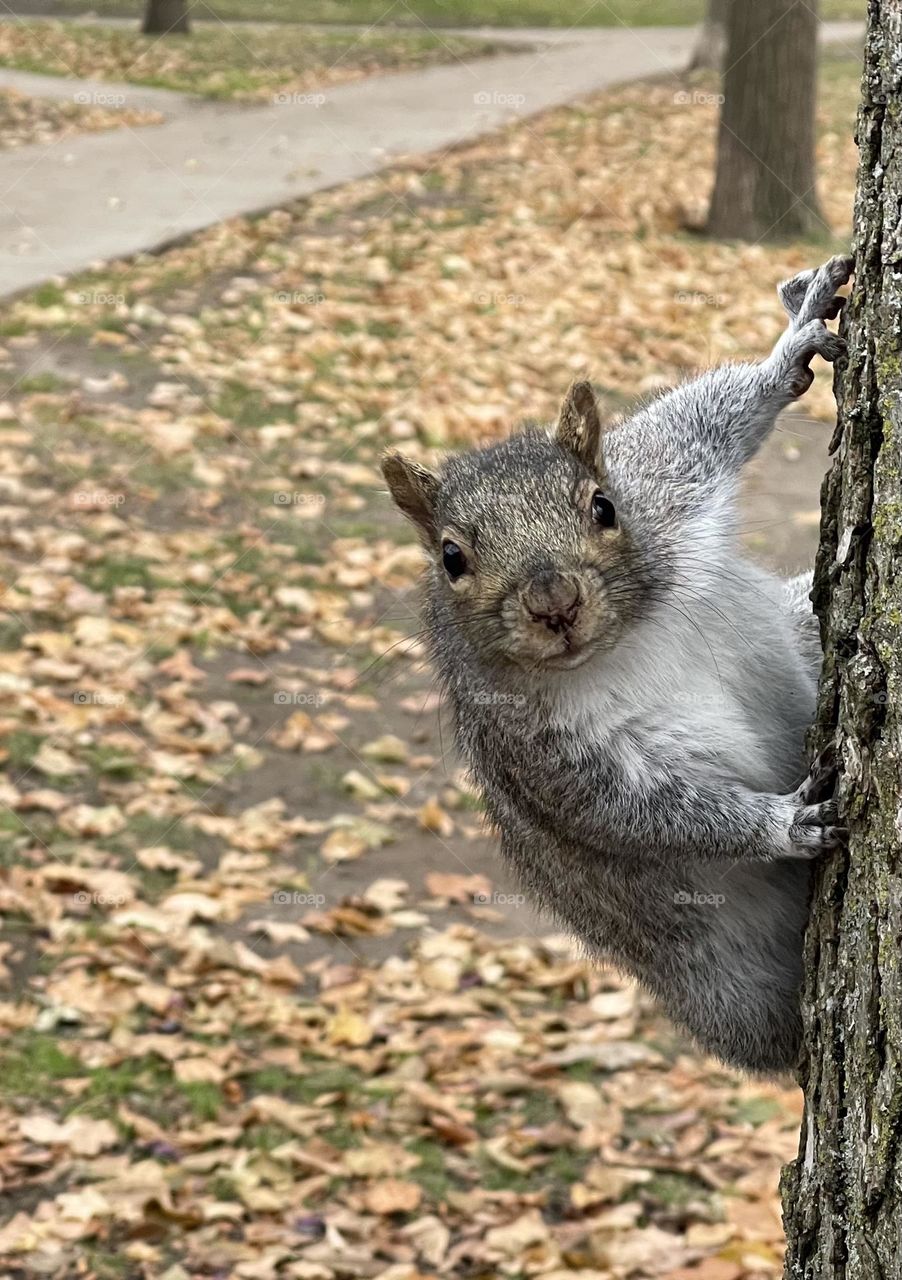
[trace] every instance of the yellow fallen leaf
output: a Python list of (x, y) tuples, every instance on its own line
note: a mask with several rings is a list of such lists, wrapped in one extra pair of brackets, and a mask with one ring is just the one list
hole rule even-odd
[(414, 1154), (405, 1150), (401, 1145), (388, 1143), (374, 1143), (368, 1146), (351, 1149), (343, 1153), (343, 1164), (348, 1174), (355, 1177), (373, 1178), (387, 1176), (408, 1170), (417, 1166), (420, 1162), (420, 1158)]
[(430, 798), (419, 810), (417, 816), (419, 825), (424, 829), (437, 834), (446, 838), (451, 836), (454, 831), (454, 823), (452, 818), (441, 806), (435, 798)]
[(360, 857), (367, 849), (366, 841), (350, 830), (343, 828), (338, 828), (330, 834), (320, 847), (320, 853), (327, 862), (341, 862), (353, 860)]
[(386, 734), (364, 745), (361, 754), (367, 758), (386, 763), (402, 764), (408, 759), (409, 751), (406, 743), (396, 735)]
[(344, 1007), (338, 1010), (328, 1021), (326, 1025), (327, 1038), (331, 1044), (343, 1044), (359, 1047), (370, 1043), (373, 1037), (373, 1030), (369, 1023), (360, 1015)]

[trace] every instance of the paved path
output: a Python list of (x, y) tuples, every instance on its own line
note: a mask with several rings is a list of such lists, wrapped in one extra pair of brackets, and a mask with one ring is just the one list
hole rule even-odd
[[(181, 95), (126, 86), (47, 80), (52, 97), (94, 93), (101, 102), (118, 96), (126, 106), (153, 105), (169, 117), (163, 125), (90, 134), (0, 154), (0, 297), (113, 258), (160, 247), (176, 238), (233, 216), (253, 213), (380, 170), (401, 154), (439, 152), (497, 127), (614, 84), (684, 68), (696, 33), (690, 28), (619, 28), (498, 33), (542, 44), (536, 48), (402, 74), (380, 76), (282, 102), (253, 107), (191, 102)], [(854, 39), (850, 24), (837, 24), (837, 39)], [(40, 92), (39, 77), (28, 76), (29, 92)]]
[(155, 110), (168, 117), (195, 110), (199, 102), (193, 95), (146, 86), (114, 83), (70, 77), (60, 77), (0, 67), (0, 89), (10, 89), (31, 97), (134, 110)]

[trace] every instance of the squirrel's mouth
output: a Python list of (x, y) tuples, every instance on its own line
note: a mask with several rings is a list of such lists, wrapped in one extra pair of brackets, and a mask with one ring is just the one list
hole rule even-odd
[(583, 665), (591, 655), (592, 649), (590, 645), (584, 644), (577, 647), (568, 647), (555, 654), (550, 655), (540, 660), (539, 666), (553, 670), (571, 670)]
[(536, 670), (549, 670), (558, 671), (571, 670), (581, 666), (590, 658), (596, 647), (592, 642), (592, 635), (579, 635), (569, 630), (558, 637), (559, 645), (550, 651), (534, 652), (530, 655), (530, 663)]
[(570, 671), (582, 666), (601, 648), (605, 648), (614, 628), (602, 594), (587, 573), (535, 577), (524, 587), (510, 593), (500, 611), (503, 637), (498, 637), (507, 659), (536, 673)]

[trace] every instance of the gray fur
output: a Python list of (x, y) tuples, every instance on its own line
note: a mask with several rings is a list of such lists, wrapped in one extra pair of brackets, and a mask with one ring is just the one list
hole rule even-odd
[[(791, 323), (769, 358), (761, 363), (720, 367), (666, 394), (602, 437), (597, 465), (580, 454), (573, 405), (585, 416), (585, 390), (571, 389), (555, 435), (535, 429), (444, 462), (419, 531), (431, 553), (426, 578), (425, 618), (437, 672), (452, 705), (459, 741), (501, 834), (502, 852), (532, 896), (597, 954), (636, 976), (705, 1049), (734, 1065), (766, 1073), (793, 1067), (799, 1050), (802, 935), (808, 911), (810, 859), (839, 841), (828, 765), (806, 778), (803, 735), (813, 716), (820, 651), (804, 578), (785, 583), (745, 560), (737, 547), (735, 501), (739, 471), (768, 435), (780, 410), (808, 388), (813, 353), (834, 359), (841, 345), (822, 320), (836, 313), (835, 289), (850, 277), (850, 261), (842, 258), (781, 288)], [(539, 580), (547, 597), (578, 584), (581, 604), (574, 625), (529, 610)], [(597, 528), (587, 496), (597, 484), (617, 508), (617, 528)], [(442, 566), (442, 546), (450, 541), (466, 552), (468, 571), (453, 582)], [(391, 489), (406, 495), (405, 461), (395, 455), (386, 472)]]

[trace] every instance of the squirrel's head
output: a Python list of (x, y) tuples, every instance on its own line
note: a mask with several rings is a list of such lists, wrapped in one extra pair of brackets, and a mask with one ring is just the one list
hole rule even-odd
[[(383, 458), (382, 469), (394, 501), (415, 527), (430, 561), (430, 587), (442, 603), (441, 616), (456, 622), (467, 643), (489, 663), (555, 670), (577, 667), (595, 652), (612, 647), (641, 607), (641, 588), (634, 570), (635, 549), (599, 463), (601, 427), (595, 396), (588, 382), (577, 382), (569, 389), (554, 430), (527, 429), (498, 444), (451, 456), (436, 473), (394, 452)], [(440, 635), (439, 644), (454, 639)]]

